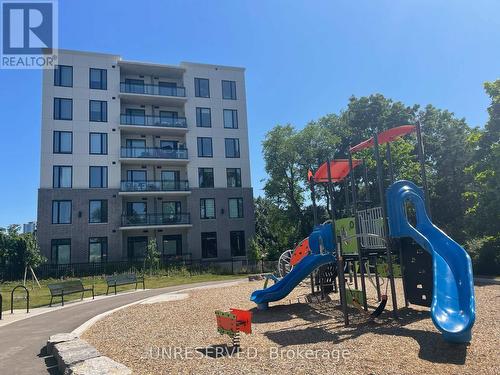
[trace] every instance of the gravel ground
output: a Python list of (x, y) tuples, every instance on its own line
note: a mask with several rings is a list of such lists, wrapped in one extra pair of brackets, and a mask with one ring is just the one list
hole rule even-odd
[[(103, 354), (128, 366), (136, 374), (330, 374), (500, 374), (500, 286), (476, 286), (476, 323), (473, 330), (473, 339), (469, 346), (452, 345), (445, 342), (432, 323), (427, 309), (416, 306), (400, 309), (401, 320), (392, 320), (390, 300), (385, 313), (374, 322), (368, 323), (365, 315), (352, 309), (351, 326), (344, 327), (338, 304), (338, 294), (331, 294), (332, 301), (307, 303), (305, 298), (309, 291), (307, 286), (298, 287), (287, 299), (273, 304), (268, 311), (256, 311), (248, 298), (253, 290), (262, 288), (264, 282), (257, 281), (219, 288), (189, 291), (186, 299), (132, 306), (114, 313), (93, 325), (83, 336)], [(231, 338), (217, 334), (214, 310), (228, 311), (230, 307), (253, 310), (253, 334), (241, 336), (241, 352), (228, 356)], [(376, 304), (374, 288), (368, 285), (369, 303), (373, 308)], [(398, 305), (404, 306), (400, 289)]]

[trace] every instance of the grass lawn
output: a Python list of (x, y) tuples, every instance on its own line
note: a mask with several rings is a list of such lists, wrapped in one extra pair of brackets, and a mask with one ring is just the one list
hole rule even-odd
[[(161, 275), (145, 276), (145, 285), (147, 289), (151, 289), (199, 282), (225, 280), (238, 278), (238, 275), (222, 275), (207, 273), (192, 275), (181, 273), (172, 273)], [(50, 293), (47, 284), (58, 282), (59, 280), (54, 279), (40, 280), (41, 288), (31, 283), (31, 280), (26, 283), (30, 294), (30, 308), (46, 306), (50, 303)], [(103, 277), (98, 276), (94, 277), (87, 277), (81, 278), (85, 287), (94, 284), (95, 295), (104, 295), (106, 291), (106, 283)], [(16, 282), (8, 282), (0, 284), (0, 292), (3, 298), (3, 311), (10, 310), (10, 294), (13, 288), (23, 282), (21, 280)], [(14, 298), (14, 309), (25, 309), (26, 303), (24, 298), (15, 299), (18, 297), (23, 297), (25, 294), (24, 289), (20, 288), (16, 290)], [(68, 301), (81, 299), (79, 293), (65, 296), (64, 301)], [(117, 287), (118, 292), (125, 290), (133, 290), (136, 285), (130, 285)], [(60, 298), (54, 298), (54, 304), (60, 303)], [(90, 297), (92, 292), (86, 292), (84, 297)], [(110, 294), (115, 292), (110, 289)], [(139, 288), (143, 287), (140, 284)]]

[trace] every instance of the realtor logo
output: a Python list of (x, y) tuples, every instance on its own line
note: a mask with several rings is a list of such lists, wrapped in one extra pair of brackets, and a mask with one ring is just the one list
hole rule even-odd
[(31, 1), (3, 1), (1, 5), (2, 29), (2, 38), (1, 61), (0, 67), (6, 69), (54, 69), (57, 58), (57, 1), (53, 0), (43, 0), (35, 1)]

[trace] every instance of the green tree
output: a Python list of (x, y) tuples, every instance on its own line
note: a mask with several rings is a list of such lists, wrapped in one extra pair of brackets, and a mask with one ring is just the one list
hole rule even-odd
[(153, 274), (153, 270), (154, 270), (158, 269), (159, 265), (160, 257), (160, 252), (159, 252), (157, 243), (156, 239), (152, 238), (148, 241), (144, 262), (145, 268), (148, 268), (150, 276)]

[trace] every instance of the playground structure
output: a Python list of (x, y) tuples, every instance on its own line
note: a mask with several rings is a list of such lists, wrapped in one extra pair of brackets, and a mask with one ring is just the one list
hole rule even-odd
[[(309, 171), (308, 175), (314, 216), (314, 228), (310, 236), (302, 241), (294, 252), (288, 254), (289, 268), (271, 287), (252, 292), (251, 299), (261, 309), (268, 308), (269, 303), (284, 298), (303, 280), (310, 275), (312, 293), (319, 290), (322, 296), (338, 289), (345, 325), (349, 325), (348, 304), (367, 314), (366, 277), (377, 290), (379, 305), (372, 313), (371, 318), (380, 315), (387, 305), (389, 285), (394, 319), (399, 317), (394, 276), (393, 254), (399, 251), (405, 305), (414, 304), (429, 307), (434, 325), (442, 332), (444, 340), (461, 343), (471, 341), (471, 331), (475, 318), (475, 303), (471, 261), (466, 251), (431, 222), (427, 183), (424, 165), (424, 155), (420, 123), (414, 125), (404, 125), (387, 130), (349, 148), (348, 159), (327, 160), (315, 172)], [(423, 190), (409, 181), (395, 181), (391, 153), (391, 142), (415, 131), (417, 135), (417, 148), (422, 178)], [(329, 198), (329, 213), (334, 216), (334, 184), (345, 183), (346, 204), (350, 209), (351, 216), (331, 220), (322, 224), (318, 224), (315, 185), (324, 184)], [(372, 147), (377, 169), (377, 183), (380, 206), (368, 207), (371, 203), (366, 164), (363, 160), (354, 159), (353, 154)], [(355, 173), (355, 168), (364, 165), (365, 201), (359, 201)], [(390, 186), (386, 190), (384, 186), (383, 166), (379, 148), (380, 144), (386, 144), (386, 159), (388, 166)], [(385, 294), (381, 293), (380, 276), (376, 261), (382, 257), (386, 264)], [(349, 284), (345, 276), (346, 270), (354, 281), (354, 290)], [(335, 272), (334, 277), (324, 278), (326, 272)], [(361, 289), (358, 289), (358, 266)], [(409, 216), (415, 212), (415, 218)]]
[(225, 312), (217, 310), (215, 312), (217, 324), (217, 331), (222, 335), (227, 334), (230, 338), (231, 336), (233, 348), (238, 349), (240, 346), (240, 332), (243, 332), (247, 334), (251, 334), (251, 326), (252, 314), (250, 311), (235, 309), (231, 308), (229, 312)]

